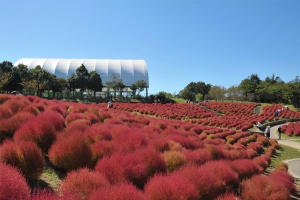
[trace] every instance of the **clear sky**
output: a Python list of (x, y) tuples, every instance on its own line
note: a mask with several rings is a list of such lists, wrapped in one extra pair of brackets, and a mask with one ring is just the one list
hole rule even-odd
[(14, 63), (21, 58), (74, 58), (107, 59), (144, 59), (147, 63), (149, 75), (149, 94), (154, 94), (160, 91), (177, 93), (189, 83), (201, 81), (215, 85), (223, 86), (227, 88), (233, 85), (237, 85), (244, 79), (253, 74), (257, 74), (263, 80), (268, 76), (274, 75), (281, 77), (283, 81), (288, 82), (300, 75), (300, 0), (294, 0), (130, 0), (14, 0), (0, 0), (0, 62), (7, 60)]

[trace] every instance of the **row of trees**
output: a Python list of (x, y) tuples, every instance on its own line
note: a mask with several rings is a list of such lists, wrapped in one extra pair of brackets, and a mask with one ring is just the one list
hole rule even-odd
[(267, 77), (263, 80), (260, 79), (257, 74), (252, 74), (247, 78), (242, 80), (239, 85), (233, 86), (226, 88), (222, 86), (214, 86), (210, 84), (206, 84), (200, 81), (196, 83), (194, 82), (189, 83), (184, 89), (179, 92), (179, 96), (185, 99), (191, 99), (189, 100), (198, 99), (200, 100), (209, 99), (220, 101), (225, 100), (264, 102), (269, 103), (278, 103), (291, 104), (298, 108), (300, 107), (300, 80), (298, 76), (293, 80), (287, 83), (286, 83), (279, 77), (274, 75)]
[[(93, 91), (94, 94), (99, 91), (102, 91), (103, 87), (102, 80), (99, 74), (95, 71), (88, 72), (86, 68), (83, 64), (76, 69), (76, 74), (72, 74), (68, 79), (58, 78), (54, 75), (43, 69), (39, 66), (34, 67), (36, 68), (28, 69), (27, 65), (20, 64), (14, 68), (12, 63), (8, 61), (3, 61), (5, 62), (0, 63), (0, 90), (8, 92), (15, 91), (22, 91), (26, 90), (29, 94), (37, 93), (38, 96), (41, 96), (41, 94), (44, 90), (50, 91), (55, 95), (60, 93), (60, 94), (64, 91), (69, 90), (73, 92), (73, 97), (76, 90), (80, 90), (81, 94), (86, 90)], [(115, 96), (118, 91), (122, 96), (122, 90), (126, 87), (123, 83), (118, 74), (113, 74), (110, 81), (106, 82), (107, 91), (114, 90)], [(142, 80), (138, 80), (136, 83), (131, 85), (130, 87), (132, 95), (138, 95), (147, 87), (147, 83)]]

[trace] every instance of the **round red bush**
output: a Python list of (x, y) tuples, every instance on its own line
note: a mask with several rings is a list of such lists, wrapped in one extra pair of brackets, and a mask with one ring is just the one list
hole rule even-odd
[(144, 190), (147, 198), (149, 200), (156, 200), (177, 199), (182, 199), (197, 200), (199, 199), (198, 192), (196, 188), (188, 179), (183, 176), (175, 174), (171, 174), (167, 176), (157, 175), (150, 179), (146, 185)]
[(62, 183), (59, 188), (60, 192), (64, 195), (66, 195), (70, 193), (77, 193), (77, 195), (84, 199), (88, 198), (91, 192), (101, 187), (106, 187), (110, 186), (110, 183), (102, 173), (85, 168), (83, 168), (76, 171), (72, 171), (68, 173), (66, 178), (62, 181)]
[(13, 199), (18, 200), (16, 199), (29, 200), (30, 198), (30, 189), (23, 175), (19, 173), (19, 172), (15, 167), (2, 163), (0, 163), (0, 199)]
[(147, 199), (143, 192), (132, 185), (128, 183), (118, 183), (120, 184), (113, 185), (110, 187), (102, 187), (98, 189), (91, 193), (89, 200), (100, 200), (98, 199), (105, 200), (145, 200)]
[(71, 135), (56, 141), (52, 146), (49, 151), (49, 157), (54, 166), (63, 170), (75, 170), (81, 167), (86, 167), (91, 166), (92, 162), (92, 151), (89, 143), (87, 139), (84, 134), (80, 132), (76, 132)]

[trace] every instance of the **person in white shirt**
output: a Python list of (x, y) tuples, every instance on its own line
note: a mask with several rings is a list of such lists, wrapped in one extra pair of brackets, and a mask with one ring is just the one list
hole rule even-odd
[(261, 129), (262, 125), (260, 122), (257, 122), (257, 125), (256, 125), (258, 129), (262, 131), (262, 127)]

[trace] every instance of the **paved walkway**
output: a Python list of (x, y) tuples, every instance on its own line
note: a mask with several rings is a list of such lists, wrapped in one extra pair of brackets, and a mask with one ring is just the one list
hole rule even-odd
[[(278, 126), (272, 126), (270, 130), (270, 138), (277, 139), (278, 143), (281, 144), (292, 147), (299, 150), (300, 152), (300, 143), (292, 141), (293, 140), (285, 139), (278, 139), (278, 133), (276, 133), (277, 129)], [(298, 159), (295, 159), (284, 161), (288, 164), (289, 170), (288, 170), (290, 174), (292, 174), (295, 178), (300, 179), (300, 158), (296, 158)]]

